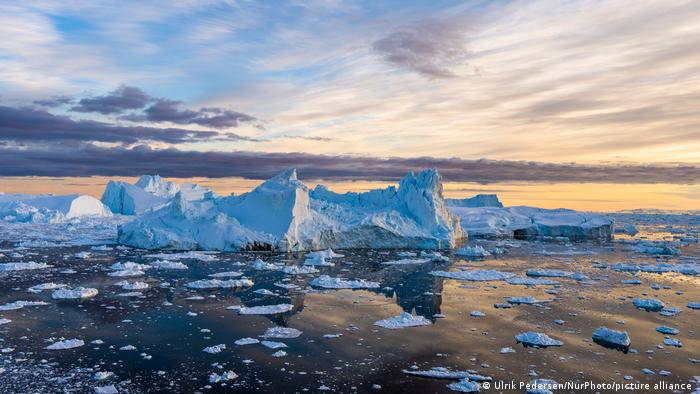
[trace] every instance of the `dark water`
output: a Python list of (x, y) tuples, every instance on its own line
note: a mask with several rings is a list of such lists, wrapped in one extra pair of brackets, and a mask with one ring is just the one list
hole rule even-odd
[[(73, 254), (90, 248), (56, 248), (21, 250), (16, 258), (6, 251), (0, 262), (34, 261), (52, 264), (54, 268), (0, 274), (0, 304), (21, 300), (43, 300), (52, 304), (0, 312), (13, 322), (0, 327), (1, 347), (14, 349), (0, 356), (5, 369), (0, 375), (0, 392), (92, 392), (94, 386), (113, 384), (123, 392), (269, 392), (274, 393), (319, 392), (322, 385), (336, 392), (389, 392), (442, 393), (452, 381), (407, 376), (401, 369), (443, 367), (470, 369), (497, 380), (528, 382), (536, 376), (559, 381), (623, 382), (626, 375), (639, 382), (687, 383), (700, 373), (700, 364), (690, 363), (689, 358), (700, 359), (700, 342), (695, 331), (700, 329), (700, 311), (685, 308), (688, 301), (700, 302), (699, 278), (677, 274), (639, 274), (640, 285), (620, 284), (633, 275), (594, 267), (597, 263), (656, 261), (651, 257), (639, 257), (617, 245), (523, 243), (504, 254), (478, 262), (453, 258), (451, 262), (396, 266), (380, 265), (384, 261), (401, 259), (394, 251), (340, 251), (347, 256), (333, 260), (335, 267), (319, 267), (322, 274), (380, 281), (382, 290), (320, 290), (307, 287), (310, 275), (291, 277), (280, 272), (254, 271), (235, 262), (251, 263), (257, 256), (267, 261), (302, 265), (301, 256), (221, 253), (214, 262), (183, 259), (189, 270), (148, 270), (141, 278), (115, 278), (107, 276), (109, 265), (119, 261), (150, 262), (140, 250), (91, 251), (91, 259), (77, 259)], [(593, 281), (558, 279), (560, 286), (512, 286), (504, 282), (468, 282), (437, 278), (427, 273), (435, 269), (453, 270), (457, 268), (506, 270), (523, 276), (526, 269), (555, 268), (581, 272)], [(220, 271), (241, 271), (256, 283), (252, 288), (235, 290), (187, 290), (183, 284)], [(298, 339), (270, 339), (288, 344), (287, 357), (271, 357), (275, 351), (259, 345), (236, 346), (233, 341), (245, 337), (257, 338), (272, 326), (294, 327), (304, 332)], [(52, 301), (49, 290), (35, 295), (25, 290), (44, 281), (99, 288), (100, 293), (93, 299)], [(591, 341), (592, 330), (601, 325), (629, 332), (635, 352), (626, 353), (602, 347)], [(396, 315), (403, 311), (428, 317), (434, 325), (390, 331), (373, 325), (375, 321)], [(516, 344), (514, 336), (523, 331), (541, 331), (565, 343), (561, 348), (533, 349)], [(242, 304), (248, 306), (293, 303), (292, 312), (265, 316), (243, 316), (225, 307)], [(633, 297), (656, 298), (683, 311), (671, 318), (633, 308)], [(112, 284), (123, 279), (146, 281), (150, 286), (139, 299), (116, 296), (126, 290)], [(540, 306), (521, 305), (506, 309), (494, 309), (494, 303), (503, 303), (507, 296), (528, 296), (554, 301)], [(678, 328), (683, 347), (658, 347), (665, 337), (654, 329), (661, 325)], [(43, 348), (59, 338), (82, 338), (87, 345), (70, 350), (50, 351)], [(239, 379), (207, 387), (210, 372), (236, 371)], [(90, 382), (93, 372), (112, 371), (117, 377), (101, 382)], [(204, 353), (203, 347), (226, 343), (227, 349), (218, 354)], [(289, 290), (273, 285), (287, 278), (300, 288)], [(267, 288), (280, 296), (261, 296), (253, 291)], [(698, 255), (696, 247), (684, 248), (683, 255)], [(500, 354), (502, 347), (513, 347), (517, 353)], [(473, 309), (486, 313), (486, 317), (470, 317)], [(643, 375), (642, 368), (654, 369), (656, 375)], [(127, 344), (137, 347), (135, 351), (118, 350)], [(326, 339), (322, 335), (342, 333), (340, 338)], [(525, 392), (493, 389), (482, 392)], [(668, 370), (671, 376), (658, 376), (660, 370)], [(78, 271), (73, 274), (59, 273), (68, 268)], [(101, 345), (89, 344), (98, 338), (105, 342)], [(659, 283), (660, 290), (651, 289), (651, 283)], [(193, 296), (204, 296), (201, 300), (186, 299)]]

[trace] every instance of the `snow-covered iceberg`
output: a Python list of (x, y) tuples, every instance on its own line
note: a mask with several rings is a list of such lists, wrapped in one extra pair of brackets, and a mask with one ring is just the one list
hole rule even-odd
[(478, 194), (473, 197), (461, 199), (446, 199), (445, 202), (448, 207), (465, 207), (469, 208), (484, 207), (492, 207), (503, 208), (503, 205), (498, 198), (497, 194)]
[(147, 211), (160, 208), (171, 202), (178, 193), (186, 200), (201, 200), (209, 190), (194, 184), (188, 183), (180, 184), (165, 180), (157, 175), (142, 175), (135, 185), (120, 181), (109, 181), (102, 196), (101, 201), (114, 213), (129, 215), (141, 214)]
[(521, 206), (504, 208), (490, 207), (482, 207), (472, 208), (460, 206), (447, 206), (452, 215), (459, 217), (461, 225), (470, 237), (533, 239), (543, 237), (563, 237), (573, 240), (608, 240), (612, 238), (613, 232), (613, 219), (607, 215), (596, 213), (581, 212), (567, 209), (547, 209)]
[(0, 193), (0, 220), (12, 222), (49, 223), (61, 222), (65, 220), (90, 216), (95, 217), (108, 217), (112, 215), (109, 209), (102, 203), (92, 196), (76, 194), (66, 195), (60, 195), (42, 194), (38, 195), (24, 194), (8, 194)]
[(412, 248), (431, 249), (452, 248), (466, 236), (459, 224), (459, 219), (449, 213), (443, 199), (441, 178), (436, 169), (425, 170), (416, 175), (410, 173), (399, 182), (399, 186), (359, 193), (337, 194), (320, 185), (311, 190), (297, 179), (296, 169), (289, 169), (263, 183), (250, 192), (237, 196), (218, 197), (208, 192), (201, 200), (188, 199), (182, 192), (177, 193), (170, 205), (162, 209), (148, 212), (119, 229), (118, 243), (147, 249), (206, 250), (271, 250), (296, 251), (332, 248)]

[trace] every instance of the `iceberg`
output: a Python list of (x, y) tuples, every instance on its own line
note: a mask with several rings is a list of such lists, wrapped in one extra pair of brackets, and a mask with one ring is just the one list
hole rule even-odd
[(445, 199), (446, 205), (449, 207), (465, 207), (469, 208), (484, 207), (492, 207), (503, 208), (503, 205), (498, 198), (497, 194), (478, 194), (475, 196), (470, 198), (458, 199)]
[(396, 248), (441, 249), (452, 248), (466, 237), (459, 223), (459, 219), (448, 212), (443, 198), (441, 177), (435, 168), (415, 174), (410, 173), (395, 186), (361, 193), (337, 194), (320, 185), (311, 190), (299, 180), (295, 169), (289, 169), (264, 182), (250, 192), (236, 196), (218, 197), (208, 192), (199, 200), (190, 199), (181, 191), (176, 194), (168, 206), (158, 210), (148, 212), (119, 228), (118, 243), (148, 249), (201, 250), (217, 250), (232, 251), (255, 250), (305, 251), (333, 248)]
[(147, 211), (158, 209), (170, 203), (173, 198), (179, 193), (187, 200), (195, 200), (202, 199), (209, 190), (194, 184), (186, 183), (181, 185), (174, 182), (166, 181), (158, 175), (143, 175), (134, 185), (124, 182), (110, 180), (103, 193), (101, 200), (114, 214), (133, 215), (141, 214)]
[(60, 195), (42, 194), (38, 195), (24, 194), (6, 194), (0, 193), (0, 220), (11, 222), (34, 223), (57, 223), (72, 219), (86, 217), (109, 217), (113, 214), (104, 204), (92, 196), (76, 194)]
[(592, 336), (593, 341), (598, 344), (605, 347), (627, 351), (631, 343), (628, 333), (625, 331), (616, 331), (603, 326), (601, 326), (595, 330)]
[(407, 312), (404, 312), (399, 315), (391, 317), (386, 319), (380, 320), (375, 322), (374, 325), (388, 329), (400, 329), (412, 327), (432, 325), (431, 321), (420, 315), (414, 316)]
[(460, 219), (461, 226), (467, 232), (469, 237), (500, 238), (532, 239), (546, 237), (565, 237), (571, 240), (611, 240), (613, 233), (613, 219), (607, 215), (596, 213), (581, 212), (567, 209), (546, 209), (522, 206), (505, 208), (493, 207), (471, 207), (448, 205), (449, 212)]
[(551, 346), (559, 347), (563, 345), (563, 342), (552, 338), (547, 335), (548, 334), (533, 332), (525, 332), (519, 334), (515, 336), (517, 342), (522, 343), (525, 347), (529, 346), (537, 348), (545, 348)]

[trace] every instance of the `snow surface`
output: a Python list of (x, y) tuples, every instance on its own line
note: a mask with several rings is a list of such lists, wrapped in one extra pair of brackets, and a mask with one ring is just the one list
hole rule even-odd
[(189, 200), (181, 194), (176, 195), (171, 204), (163, 209), (148, 212), (120, 228), (118, 238), (119, 243), (149, 249), (210, 250), (274, 250), (291, 251), (318, 250), (330, 248), (403, 248), (438, 249), (454, 247), (464, 236), (458, 220), (448, 212), (443, 199), (441, 177), (435, 169), (423, 171), (416, 175), (410, 173), (399, 182), (399, 186), (359, 193), (337, 194), (320, 185), (312, 191), (298, 179), (294, 168), (283, 172), (263, 183), (250, 192), (237, 196), (217, 197), (207, 193), (202, 200)]

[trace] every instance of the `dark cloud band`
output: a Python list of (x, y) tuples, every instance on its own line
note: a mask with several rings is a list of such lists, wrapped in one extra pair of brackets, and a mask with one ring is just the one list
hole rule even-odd
[(145, 146), (133, 148), (104, 148), (86, 145), (79, 148), (39, 149), (24, 149), (0, 146), (0, 176), (132, 176), (155, 173), (165, 176), (178, 177), (224, 177), (237, 176), (255, 179), (266, 179), (288, 166), (298, 168), (300, 176), (306, 179), (391, 181), (403, 176), (407, 171), (433, 167), (437, 167), (447, 181), (488, 183), (507, 182), (523, 182), (624, 183), (654, 184), (659, 183), (686, 184), (700, 184), (700, 165), (649, 164), (645, 165), (627, 164), (586, 165), (582, 164), (484, 160), (464, 160), (456, 158), (441, 159), (428, 157), (406, 158), (385, 158), (319, 155), (302, 153), (206, 152), (182, 151), (174, 149), (153, 150)]

